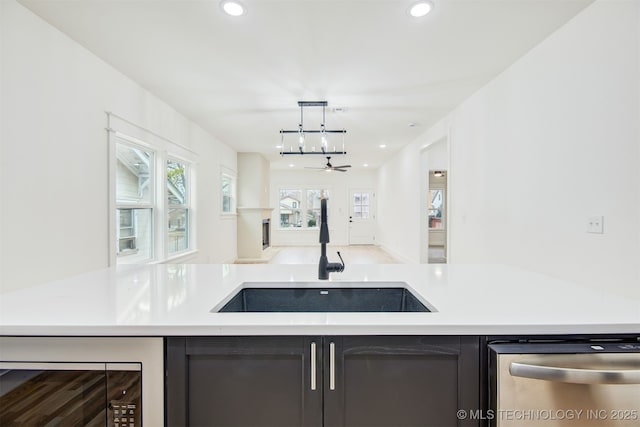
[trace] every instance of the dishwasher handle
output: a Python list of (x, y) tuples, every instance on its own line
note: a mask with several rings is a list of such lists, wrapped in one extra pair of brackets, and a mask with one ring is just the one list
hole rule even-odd
[(538, 365), (518, 362), (511, 362), (509, 368), (510, 376), (558, 382), (581, 384), (640, 384), (640, 370), (636, 369), (623, 369), (619, 370), (611, 369), (602, 370), (558, 367)]

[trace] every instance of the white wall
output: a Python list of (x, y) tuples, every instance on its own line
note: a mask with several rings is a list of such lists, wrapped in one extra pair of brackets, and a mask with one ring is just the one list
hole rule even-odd
[[(412, 237), (420, 227), (415, 182), (420, 171), (417, 159), (424, 145), (450, 135), (450, 225), (451, 261), (461, 263), (506, 263), (626, 294), (640, 295), (638, 270), (640, 221), (639, 84), (639, 18), (637, 1), (596, 2), (523, 57), (485, 87), (464, 102), (447, 118), (380, 168), (381, 220), (383, 244), (394, 248), (407, 258), (418, 259), (418, 243)], [(587, 216), (604, 215), (605, 233), (601, 235), (585, 233)], [(394, 206), (409, 205), (411, 213), (405, 216), (406, 221), (394, 221)]]
[(270, 207), (274, 208), (271, 219), (272, 239), (272, 246), (301, 245), (318, 245), (319, 229), (279, 229), (279, 189), (301, 188), (306, 189), (328, 189), (330, 193), (328, 204), (328, 219), (331, 245), (347, 245), (349, 241), (348, 237), (349, 211), (349, 189), (373, 189), (376, 193), (376, 170), (366, 171), (350, 170), (344, 173), (337, 172), (327, 173), (320, 171), (286, 170), (272, 170), (270, 180), (271, 189), (270, 194), (271, 200)]
[(219, 174), (221, 165), (236, 170), (236, 153), (129, 79), (13, 0), (4, 0), (0, 2), (1, 36), (1, 154), (0, 187), (2, 204), (0, 270), (0, 284), (4, 290), (40, 283), (108, 266), (108, 155), (106, 111), (111, 111), (164, 137), (184, 145), (198, 154), (199, 174), (197, 181), (200, 192), (196, 201), (199, 254), (191, 262), (218, 262), (234, 259), (236, 254), (236, 220), (223, 220), (220, 216)]
[(441, 141), (446, 138), (449, 127), (449, 119), (445, 118), (430, 129), (417, 141), (407, 146), (378, 169), (378, 215), (379, 243), (386, 250), (399, 259), (409, 263), (419, 263), (421, 259), (421, 243), (427, 241), (427, 236), (420, 224), (426, 224), (426, 211), (421, 207), (426, 206), (426, 197), (422, 189), (428, 188), (427, 173), (429, 166), (428, 155), (424, 155), (425, 148)]

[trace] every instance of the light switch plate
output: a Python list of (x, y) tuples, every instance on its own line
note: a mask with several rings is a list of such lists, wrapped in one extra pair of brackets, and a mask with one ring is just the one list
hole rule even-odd
[(603, 234), (604, 230), (603, 225), (604, 217), (602, 216), (594, 216), (592, 217), (588, 217), (587, 220), (587, 233)]

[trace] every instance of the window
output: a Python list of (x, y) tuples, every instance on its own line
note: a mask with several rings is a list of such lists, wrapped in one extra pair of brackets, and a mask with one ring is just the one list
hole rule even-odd
[(166, 164), (166, 175), (168, 219), (167, 251), (169, 255), (181, 252), (189, 249), (189, 211), (188, 188), (188, 173), (186, 164), (169, 159)]
[(153, 203), (153, 170), (154, 152), (123, 143), (116, 143), (116, 181), (115, 185), (116, 201), (117, 240), (116, 253), (119, 262), (126, 263), (138, 262), (151, 259), (153, 255), (152, 222), (154, 204)]
[[(198, 155), (189, 149), (112, 114), (108, 113), (109, 151), (109, 265), (160, 262), (187, 255), (196, 250), (195, 226), (196, 227), (194, 202)], [(126, 134), (119, 129), (126, 130)]]
[(284, 189), (280, 191), (280, 201), (279, 205), (280, 219), (280, 228), (315, 228), (320, 226), (320, 201), (322, 197), (328, 197), (328, 190), (308, 189), (309, 190), (296, 189)]
[(221, 176), (221, 188), (222, 202), (221, 200), (222, 212), (224, 214), (236, 214), (236, 180), (235, 176), (223, 172)]
[(298, 228), (302, 227), (302, 215), (301, 210), (299, 207), (302, 196), (302, 190), (280, 190), (280, 200), (279, 204), (280, 212), (280, 228)]
[(307, 215), (306, 217), (307, 227), (311, 228), (315, 227), (319, 227), (320, 223), (321, 203), (322, 190), (307, 190)]
[(369, 219), (370, 215), (370, 203), (369, 192), (354, 192), (353, 195), (353, 214), (354, 218), (365, 219)]

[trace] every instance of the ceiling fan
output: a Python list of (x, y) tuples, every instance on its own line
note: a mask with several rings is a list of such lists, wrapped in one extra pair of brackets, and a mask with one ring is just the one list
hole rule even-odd
[(331, 157), (327, 155), (327, 162), (325, 166), (325, 167), (320, 168), (314, 167), (305, 167), (309, 169), (314, 169), (323, 170), (328, 172), (332, 171), (347, 172), (346, 168), (350, 168), (352, 166), (350, 165), (333, 166), (330, 162)]

